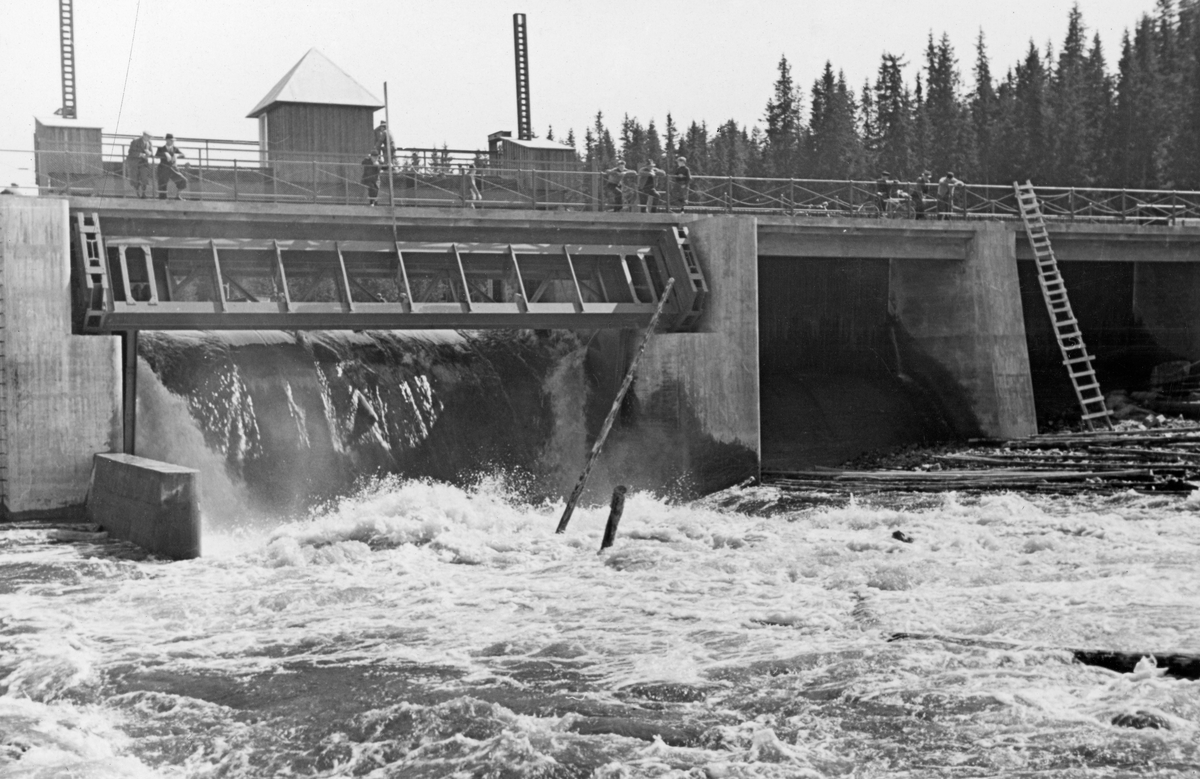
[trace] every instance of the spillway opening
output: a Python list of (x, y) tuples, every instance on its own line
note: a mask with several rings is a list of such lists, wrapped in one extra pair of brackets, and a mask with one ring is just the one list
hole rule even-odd
[[(1160, 263), (1059, 261), (1059, 268), (1066, 286), (1073, 311), (1090, 354), (1095, 355), (1094, 367), (1103, 392), (1122, 390), (1136, 392), (1149, 388), (1154, 367), (1172, 360), (1196, 360), (1191, 317), (1180, 305), (1179, 293), (1190, 290), (1196, 272), (1190, 264)], [(1031, 261), (1020, 261), (1018, 271), (1032, 381), (1039, 429), (1046, 430), (1079, 418), (1079, 406), (1062, 359), (1039, 286), (1036, 265)]]
[(921, 361), (889, 312), (889, 259), (780, 258), (759, 257), (759, 349), (761, 380), (762, 465), (765, 470), (839, 465), (863, 453), (943, 440), (953, 435), (947, 414), (920, 367)]

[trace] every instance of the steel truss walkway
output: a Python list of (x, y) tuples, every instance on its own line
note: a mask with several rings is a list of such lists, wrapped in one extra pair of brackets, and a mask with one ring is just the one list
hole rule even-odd
[(663, 329), (684, 330), (693, 327), (703, 308), (708, 289), (683, 226), (663, 227), (659, 241), (626, 245), (342, 240), (290, 240), (286, 238), (217, 238), (105, 235), (97, 213), (75, 212), (73, 221), (79, 295), (84, 307), (80, 333), (106, 333), (141, 330), (582, 328), (645, 327), (653, 316), (658, 299), (671, 277), (677, 279), (662, 318)]

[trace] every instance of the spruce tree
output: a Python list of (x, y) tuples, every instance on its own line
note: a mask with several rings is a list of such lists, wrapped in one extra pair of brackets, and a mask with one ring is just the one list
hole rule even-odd
[(888, 53), (883, 53), (874, 89), (876, 130), (878, 138), (877, 163), (880, 168), (887, 169), (895, 177), (905, 177), (914, 172), (912, 96), (904, 80), (902, 71), (905, 64), (901, 57)]
[(774, 85), (773, 97), (767, 103), (765, 115), (766, 127), (765, 149), (767, 160), (767, 175), (779, 177), (791, 177), (798, 169), (801, 126), (801, 102), (799, 93), (792, 79), (790, 66), (785, 56), (778, 63), (778, 77)]
[(974, 139), (975, 161), (974, 173), (976, 180), (984, 184), (996, 184), (999, 171), (995, 147), (998, 140), (998, 99), (989, 64), (984, 34), (981, 28), (977, 39), (974, 72), (975, 87), (969, 102), (969, 112)]

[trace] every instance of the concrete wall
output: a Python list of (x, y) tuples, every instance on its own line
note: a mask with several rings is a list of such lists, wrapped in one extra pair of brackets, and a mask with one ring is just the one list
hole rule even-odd
[(153, 553), (174, 559), (199, 558), (201, 545), (201, 521), (199, 508), (196, 470), (125, 454), (96, 454), (86, 503), (89, 520), (100, 525), (113, 537), (129, 541)]
[[(681, 495), (711, 492), (758, 474), (761, 453), (760, 440), (757, 292), (757, 226), (753, 217), (713, 217), (690, 223), (690, 235), (711, 292), (696, 332), (658, 334), (652, 339), (642, 360), (634, 387), (637, 427), (644, 451), (654, 452), (655, 466), (672, 475)], [(629, 445), (637, 448), (636, 438)]]
[(904, 343), (900, 351), (915, 355), (899, 366), (902, 373), (923, 375), (915, 377), (939, 395), (959, 434), (981, 433), (988, 436), (1007, 438), (1036, 434), (1035, 412), (1015, 253), (1015, 233), (1002, 223), (979, 223), (969, 245), (965, 261), (923, 260), (892, 260), (890, 278), (890, 305)]
[(116, 337), (71, 336), (70, 252), (67, 200), (2, 196), (0, 202), (0, 333), (3, 337), (0, 415), (0, 515), (7, 517), (51, 515), (82, 507), (86, 497), (93, 453), (120, 449), (120, 349)]

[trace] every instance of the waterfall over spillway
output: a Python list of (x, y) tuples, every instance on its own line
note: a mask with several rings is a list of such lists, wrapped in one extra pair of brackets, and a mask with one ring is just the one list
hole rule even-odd
[(473, 333), (430, 331), (353, 333), (147, 333), (141, 338), (137, 453), (201, 469), (206, 513), (212, 518), (240, 505), (277, 512), (293, 512), (348, 491), (367, 478), (389, 475), (463, 483), (497, 473), (509, 474), (529, 496), (559, 492), (584, 453), (583, 405), (586, 399), (580, 342), (571, 334), (522, 331)]

